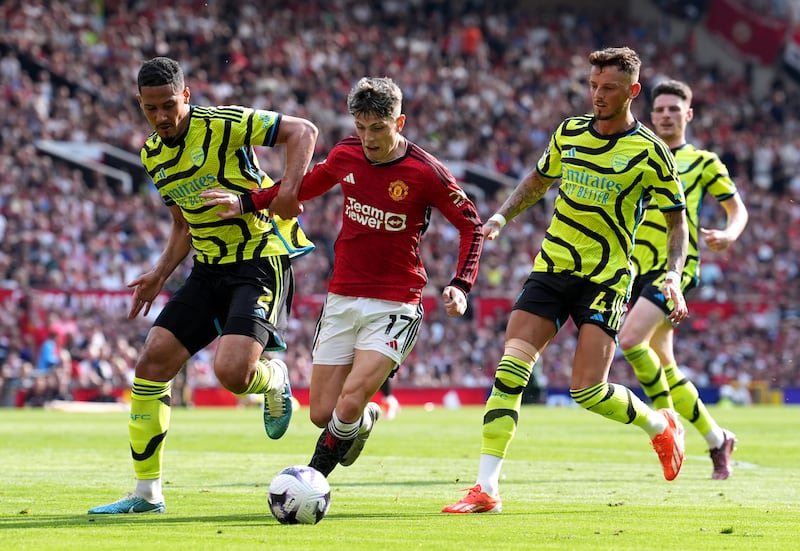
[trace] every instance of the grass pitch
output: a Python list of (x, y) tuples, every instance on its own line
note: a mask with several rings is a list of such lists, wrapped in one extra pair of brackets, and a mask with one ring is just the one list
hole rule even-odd
[(504, 467), (501, 488), (503, 514), (444, 515), (440, 508), (461, 498), (476, 479), (483, 407), (453, 409), (404, 407), (395, 421), (380, 421), (357, 464), (331, 473), (332, 503), (328, 516), (316, 526), (283, 526), (270, 516), (265, 498), (270, 479), (283, 467), (307, 462), (319, 432), (309, 421), (306, 407), (297, 412), (287, 435), (275, 442), (264, 436), (260, 409), (174, 409), (167, 443), (164, 478), (167, 513), (162, 515), (87, 516), (86, 509), (117, 499), (133, 488), (133, 473), (127, 439), (127, 413), (70, 413), (40, 410), (0, 410), (0, 548), (18, 550), (217, 550), (271, 549), (312, 550), (504, 550), (508, 549), (641, 550), (782, 550), (795, 548), (800, 516), (800, 409), (790, 406), (711, 410), (717, 421), (740, 437), (731, 479), (713, 482), (705, 443), (693, 427), (687, 425), (687, 456), (681, 475), (673, 482), (666, 482), (644, 432), (635, 427), (617, 424), (577, 408), (526, 406)]

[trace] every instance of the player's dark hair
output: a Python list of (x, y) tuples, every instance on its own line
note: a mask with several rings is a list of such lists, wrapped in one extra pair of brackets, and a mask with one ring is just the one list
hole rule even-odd
[(144, 87), (170, 85), (175, 93), (184, 89), (184, 75), (181, 67), (179, 63), (173, 59), (166, 57), (157, 57), (145, 62), (139, 70), (137, 81), (139, 92)]
[(637, 83), (641, 65), (641, 61), (637, 53), (632, 49), (628, 47), (610, 47), (592, 52), (588, 58), (591, 65), (596, 67), (603, 68), (609, 66), (617, 67), (621, 71), (631, 76), (631, 81)]
[(692, 98), (692, 92), (690, 87), (685, 82), (670, 79), (659, 82), (653, 89), (651, 95), (651, 100), (655, 100), (658, 96), (666, 94), (677, 96), (691, 104)]
[(402, 100), (402, 92), (392, 79), (385, 77), (364, 77), (359, 80), (349, 93), (347, 99), (348, 109), (351, 115), (374, 115), (382, 119), (395, 118), (400, 115)]

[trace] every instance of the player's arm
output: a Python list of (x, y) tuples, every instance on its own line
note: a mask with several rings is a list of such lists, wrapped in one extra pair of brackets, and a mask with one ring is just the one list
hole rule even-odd
[[(209, 207), (221, 205), (225, 207), (216, 213), (222, 218), (227, 219), (247, 213), (268, 209), (273, 212), (272, 204), (284, 186), (283, 181), (279, 181), (274, 185), (268, 188), (261, 188), (250, 190), (243, 194), (235, 194), (227, 190), (216, 188), (211, 188), (200, 193), (200, 197), (206, 199), (204, 206)], [(336, 184), (336, 178), (326, 171), (323, 163), (319, 163), (308, 173), (303, 178), (297, 198), (301, 203), (323, 194)]]
[(131, 307), (128, 314), (128, 319), (133, 319), (144, 309), (143, 315), (147, 315), (153, 302), (161, 291), (165, 282), (175, 269), (186, 257), (191, 249), (191, 237), (188, 224), (180, 208), (174, 204), (169, 207), (172, 217), (172, 227), (165, 248), (152, 270), (139, 276), (128, 284), (128, 288), (133, 288)]
[(483, 229), (483, 235), (490, 240), (495, 239), (505, 224), (537, 202), (545, 195), (556, 179), (545, 176), (535, 167), (531, 172), (522, 179), (496, 213), (485, 222)]
[(454, 182), (448, 188), (448, 198), (441, 203), (438, 207), (446, 218), (459, 232), (459, 251), (456, 275), (444, 289), (442, 295), (445, 308), (449, 316), (459, 316), (465, 313), (467, 306), (467, 295), (471, 290), (478, 273), (479, 261), (484, 240), (481, 221), (475, 205)]
[(270, 202), (270, 211), (285, 219), (295, 217), (303, 211), (299, 194), (303, 178), (312, 159), (318, 135), (318, 130), (316, 126), (306, 119), (284, 115), (282, 115), (278, 132), (276, 144), (286, 144), (286, 162), (284, 174), (281, 180), (282, 184), (277, 194)]
[(200, 197), (205, 199), (204, 207), (224, 206), (216, 213), (220, 218), (227, 219), (233, 218), (248, 212), (254, 212), (268, 208), (277, 195), (280, 190), (279, 183), (269, 188), (262, 188), (251, 190), (242, 194), (236, 194), (227, 190), (218, 188), (210, 188), (200, 193)]
[(704, 238), (709, 249), (716, 251), (724, 250), (732, 244), (743, 232), (749, 217), (748, 212), (739, 194), (735, 193), (734, 195), (720, 202), (726, 213), (727, 222), (724, 230), (700, 228), (700, 231)]
[(677, 325), (688, 316), (688, 311), (681, 287), (681, 276), (688, 251), (688, 226), (685, 214), (685, 209), (681, 208), (663, 212), (667, 227), (667, 273), (662, 290), (666, 299), (673, 301), (674, 307), (668, 318), (673, 325)]

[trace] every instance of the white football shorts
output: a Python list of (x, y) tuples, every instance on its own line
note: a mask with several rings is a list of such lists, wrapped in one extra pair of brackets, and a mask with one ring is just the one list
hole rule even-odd
[(377, 351), (392, 359), (399, 366), (410, 352), (417, 340), (423, 315), (423, 304), (414, 304), (369, 298), (344, 296), (332, 293), (328, 293), (321, 315), (316, 327), (312, 354), (313, 363), (325, 365), (343, 365), (352, 364), (355, 349)]

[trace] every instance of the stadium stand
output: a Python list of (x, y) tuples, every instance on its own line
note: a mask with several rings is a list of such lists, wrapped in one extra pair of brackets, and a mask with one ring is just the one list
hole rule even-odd
[[(727, 398), (737, 388), (756, 401), (780, 400), (782, 389), (800, 388), (800, 222), (800, 99), (796, 84), (777, 62), (768, 75), (743, 61), (702, 62), (674, 40), (681, 23), (667, 14), (704, 2), (607, 2), (599, 12), (592, 2), (562, 2), (559, 8), (524, 9), (537, 3), (425, 0), (412, 2), (341, 0), (334, 2), (200, 2), (195, 0), (118, 2), (12, 1), (0, 5), (0, 97), (4, 122), (0, 130), (0, 351), (2, 406), (16, 405), (27, 389), (51, 380), (49, 392), (89, 398), (107, 380), (120, 390), (129, 387), (136, 353), (152, 319), (127, 320), (127, 282), (150, 267), (168, 230), (167, 212), (139, 167), (119, 151), (134, 157), (149, 131), (134, 99), (136, 72), (141, 61), (161, 53), (180, 58), (186, 68), (195, 103), (242, 103), (308, 117), (320, 127), (317, 158), (351, 130), (343, 100), (353, 81), (364, 74), (390, 75), (403, 86), (410, 138), (451, 164), (463, 180), (468, 165), (497, 176), (464, 181), (488, 218), (512, 183), (533, 166), (557, 121), (586, 109), (585, 54), (598, 47), (625, 43), (643, 55), (645, 92), (665, 74), (691, 82), (696, 92), (692, 142), (718, 152), (730, 167), (750, 211), (749, 228), (732, 249), (722, 254), (704, 251), (704, 286), (693, 296), (692, 325), (678, 334), (678, 359), (699, 387)], [(548, 202), (509, 225), (502, 240), (487, 244), (469, 315), (463, 320), (447, 319), (434, 298), (449, 279), (455, 258), (448, 227), (434, 218), (423, 243), (430, 279), (425, 322), (419, 344), (398, 376), (397, 387), (489, 387), (502, 345), (503, 326), (510, 301), (528, 272), (550, 212)], [(296, 388), (308, 384), (312, 330), (330, 267), (338, 197), (334, 192), (309, 204), (302, 221), (319, 250), (297, 262), (298, 290), (286, 356)], [(551, 390), (568, 388), (574, 333), (568, 326), (546, 350), (536, 384)], [(210, 368), (211, 347), (188, 363), (176, 398), (192, 402), (192, 390), (216, 387)], [(746, 2), (754, 12), (791, 19), (796, 2)], [(263, 166), (273, 174), (282, 170), (282, 149), (258, 151)], [(633, 375), (620, 355), (612, 368), (612, 379), (634, 384)], [(702, 214), (705, 225), (717, 225), (724, 213), (710, 204)], [(648, 122), (646, 97), (636, 102), (638, 118)], [(53, 143), (68, 149), (66, 154), (54, 154)], [(701, 23), (694, 23), (691, 37), (701, 35)]]

